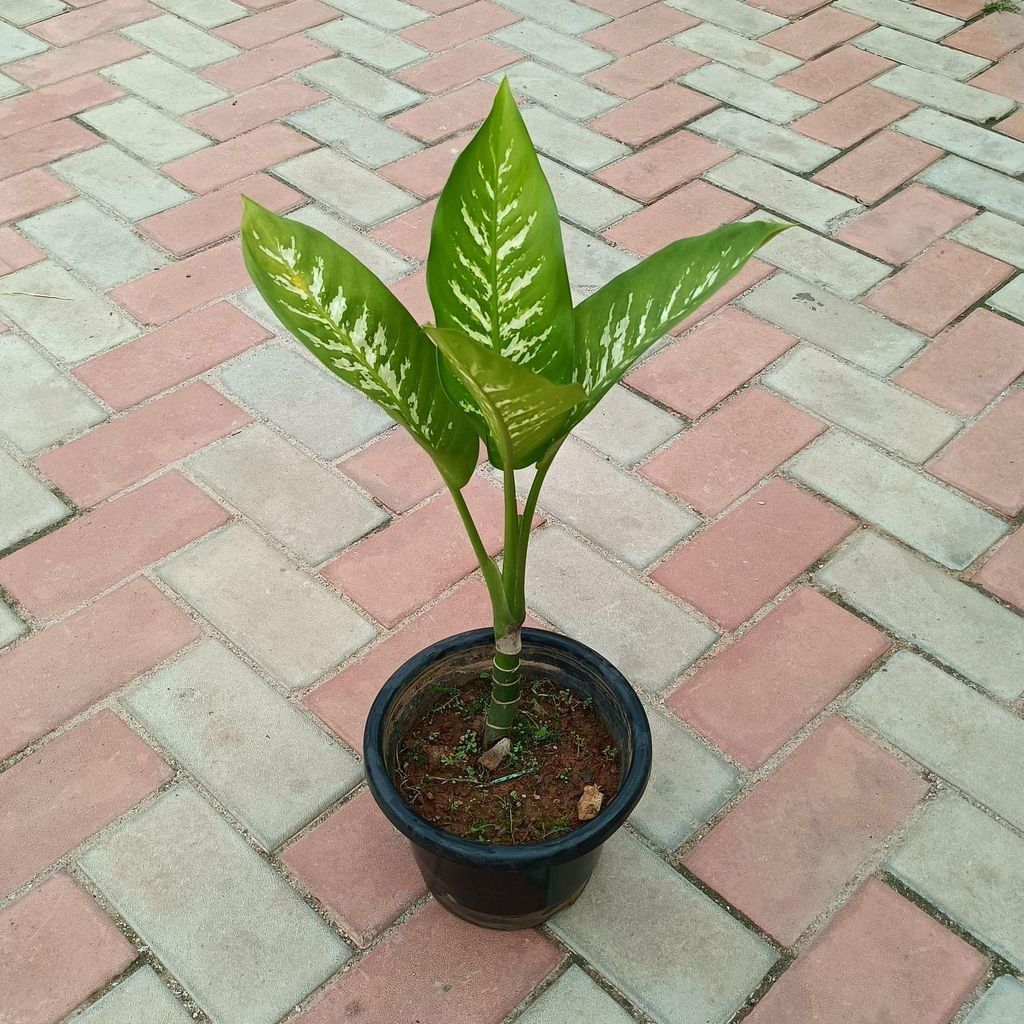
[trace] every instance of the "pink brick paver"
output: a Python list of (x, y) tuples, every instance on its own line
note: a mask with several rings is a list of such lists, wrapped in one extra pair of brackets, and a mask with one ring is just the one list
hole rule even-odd
[(709, 319), (629, 375), (627, 381), (631, 386), (687, 416), (697, 418), (780, 356), (796, 343), (796, 338), (736, 308), (728, 308)]
[(917, 1024), (947, 1024), (989, 967), (986, 958), (907, 900), (876, 880), (870, 880), (830, 923), (820, 940), (791, 967), (747, 1018), (752, 1024), (788, 1024), (792, 1021), (842, 1020), (851, 1024), (873, 1024), (884, 1019), (913, 1021)]
[(733, 155), (734, 151), (704, 138), (687, 132), (681, 132), (646, 148), (640, 153), (623, 159), (597, 172), (595, 178), (637, 200), (647, 203), (697, 177), (705, 171)]
[[(0, 1023), (35, 1024), (120, 1017), (186, 1019), (229, 997), (268, 909), (251, 888), (222, 887), (238, 942), (199, 948), (161, 909), (158, 881), (119, 864), (127, 887), (116, 893), (83, 852), (132, 832), (174, 777), (230, 835), (252, 806), (290, 800), (308, 808), (267, 859), (239, 836), (236, 849), (281, 893), (281, 915), (319, 915), (315, 938), (348, 957), (342, 965), (306, 948), (281, 950), (261, 979), (284, 1015), (264, 1024), (478, 1024), (614, 1018), (726, 1024), (974, 1024), (993, 975), (1024, 967), (1013, 860), (1020, 824), (1006, 761), (1024, 705), (1024, 248), (1024, 15), (961, 0), (0, 0), (0, 524)], [(490, 623), (487, 592), (443, 482), (423, 450), (318, 368), (265, 310), (245, 270), (239, 241), (241, 196), (330, 225), (420, 322), (434, 321), (424, 270), (439, 191), (507, 73), (553, 179), (575, 300), (679, 237), (768, 214), (797, 223), (652, 347), (575, 435), (579, 458), (601, 461), (606, 497), (544, 510), (551, 561), (531, 560), (526, 624), (587, 636), (592, 607), (648, 625), (658, 644), (623, 634), (608, 642), (620, 667), (644, 661), (656, 734), (652, 783), (632, 822), (647, 839), (618, 838), (577, 905), (545, 931), (503, 935), (456, 923), (427, 895), (407, 845), (377, 809), (358, 770), (282, 795), (267, 778), (220, 778), (280, 749), (243, 703), (216, 729), (198, 729), (183, 670), (217, 643), (326, 741), (360, 756), (367, 713), (383, 682), (407, 659), (440, 638)], [(318, 628), (280, 595), (325, 599), (354, 630), (298, 688), (260, 658), (270, 612), (287, 620), (297, 652)], [(249, 576), (229, 551), (170, 589), (168, 563), (227, 526), (270, 548), (295, 579), (239, 595)], [(466, 491), (490, 551), (501, 558), (501, 488), (484, 454)], [(943, 732), (900, 684), (913, 666), (964, 696)], [(663, 538), (650, 565), (626, 566), (615, 538), (649, 506)], [(124, 709), (125, 694), (175, 678), (179, 696), (145, 727)], [(151, 982), (149, 960), (174, 1007), (117, 1006)], [(349, 493), (354, 523), (304, 483), (318, 477)], [(198, 838), (187, 871), (202, 885), (223, 869)], [(962, 800), (980, 823), (965, 837), (935, 825)], [(626, 849), (636, 849), (635, 886), (607, 891)], [(676, 42), (694, 28), (705, 37), (704, 56)], [(252, 462), (225, 457), (252, 431)], [(725, 188), (716, 169), (732, 159), (739, 175)]]
[(846, 148), (856, 144), (914, 109), (917, 104), (870, 85), (861, 85), (825, 103), (813, 112), (792, 123), (793, 128), (814, 139), (839, 148)]
[(35, 460), (38, 468), (83, 507), (88, 507), (206, 445), (242, 427), (251, 421), (250, 416), (204, 382), (198, 381), (133, 411)]
[(939, 243), (901, 271), (878, 286), (866, 297), (865, 304), (924, 334), (935, 335), (976, 302), (1008, 279), (1013, 272), (1013, 268), (993, 258), (947, 239)]
[(824, 424), (781, 399), (759, 388), (750, 388), (724, 403), (721, 408), (685, 433), (641, 469), (641, 475), (665, 490), (678, 495), (689, 505), (703, 515), (709, 516), (720, 512), (826, 429)]
[(833, 716), (821, 724), (766, 781), (760, 784), (683, 859), (683, 864), (782, 944), (791, 946), (818, 914), (823, 911), (869, 855), (902, 822), (927, 791), (926, 782), (846, 722)]
[(764, 763), (810, 720), (889, 649), (891, 642), (881, 633), (808, 587), (801, 586), (733, 643), (710, 660), (676, 690), (666, 702), (675, 713), (751, 770)]
[[(390, 526), (357, 544), (324, 567), (323, 575), (381, 623), (391, 626), (470, 572), (476, 564), (468, 539), (457, 530), (460, 524), (455, 506), (447, 494), (443, 494)], [(500, 491), (482, 480), (474, 478), (464, 492), (485, 544), (490, 551), (495, 551), (501, 546), (502, 502)], [(400, 569), (411, 560), (420, 567), (416, 579), (410, 579)]]
[(961, 415), (969, 416), (978, 414), (1024, 372), (1024, 326), (981, 308), (974, 310), (954, 328), (937, 338), (920, 357), (893, 379), (901, 386)]
[(1000, 401), (938, 457), (929, 464), (929, 472), (1006, 515), (1013, 516), (1024, 507), (1024, 474), (1020, 471), (1024, 463), (1024, 391), (1018, 390)]
[(800, 95), (824, 102), (831, 100), (879, 75), (895, 66), (893, 62), (853, 46), (842, 46), (776, 78), (776, 84)]
[(116, 410), (126, 409), (231, 358), (270, 336), (268, 330), (227, 302), (218, 302), (78, 366), (74, 372), (78, 379)]
[(7, 895), (119, 816), (172, 776), (171, 768), (114, 714), (105, 709), (21, 761), (0, 778), (0, 840), (6, 853), (0, 868), (0, 894)]
[(637, 147), (709, 112), (719, 105), (716, 101), (675, 83), (668, 83), (628, 101), (593, 121), (590, 126), (626, 144)]
[(682, 49), (666, 42), (661, 42), (618, 59), (585, 77), (587, 82), (610, 93), (631, 99), (639, 96), (650, 89), (660, 86), (672, 78), (680, 76), (708, 62), (707, 58)]
[(652, 573), (652, 578), (727, 629), (736, 628), (855, 528), (856, 522), (839, 509), (809, 495), (783, 480), (773, 480), (692, 540), (688, 541)]
[(875, 203), (944, 155), (942, 150), (893, 131), (883, 131), (854, 149), (815, 175), (813, 180), (830, 188), (848, 195), (862, 203)]
[(282, 854), (282, 862), (325, 907), (334, 919), (362, 946), (367, 946), (381, 930), (393, 921), (426, 892), (422, 877), (416, 867), (409, 844), (380, 811), (369, 792), (364, 791), (334, 812)]
[(759, 42), (798, 57), (806, 61), (810, 61), (836, 46), (871, 29), (875, 24), (868, 19), (834, 8), (829, 7), (820, 10), (798, 21), (772, 31), (760, 37)]
[(55, 1024), (85, 999), (123, 972), (136, 959), (136, 951), (88, 894), (65, 875), (59, 873), (0, 911), (0, 984), (5, 1016), (19, 1024)]
[[(537, 931), (502, 932), (483, 931), (446, 913), (438, 904), (431, 902), (419, 911), (319, 998), (310, 1009), (294, 1019), (301, 1024), (332, 1024), (358, 1013), (364, 1024), (392, 1024), (399, 1020), (442, 1020), (450, 1024), (497, 1024), (537, 985), (556, 969), (563, 957), (562, 951)], [(429, 942), (435, 954), (429, 959), (410, 958), (406, 953)]]
[(974, 581), (1003, 600), (1024, 611), (1024, 529), (1018, 528), (973, 577)]
[(103, 141), (98, 136), (73, 120), (60, 120), (38, 126), (13, 136), (4, 144), (0, 160), (0, 178), (6, 178), (96, 146)]
[(46, 618), (65, 612), (225, 522), (229, 517), (226, 511), (178, 473), (172, 471), (85, 515), (0, 560), (0, 584), (33, 614)]
[(836, 234), (836, 239), (853, 246), (892, 265), (904, 264), (976, 213), (976, 208), (934, 191), (914, 182), (904, 189), (856, 219)]
[[(148, 580), (138, 579), (108, 594), (63, 621), (45, 629), (0, 656), (0, 676), (9, 681), (0, 692), (0, 760), (5, 759), (197, 639), (202, 634), (186, 613), (172, 604)], [(74, 672), (65, 671), (68, 665), (74, 665)]]
[(139, 229), (177, 256), (183, 256), (238, 233), (243, 195), (278, 213), (284, 213), (303, 204), (305, 196), (264, 173), (259, 173), (139, 222)]

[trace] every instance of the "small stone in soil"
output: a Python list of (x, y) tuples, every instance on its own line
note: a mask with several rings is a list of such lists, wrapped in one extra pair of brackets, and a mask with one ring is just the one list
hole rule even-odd
[(577, 807), (577, 816), (580, 821), (587, 821), (596, 817), (600, 810), (603, 802), (603, 792), (595, 785), (585, 785)]
[(478, 762), (481, 766), (491, 772), (495, 771), (508, 755), (511, 749), (511, 741), (508, 737), (504, 737), (496, 742), (491, 748), (486, 751), (479, 757)]

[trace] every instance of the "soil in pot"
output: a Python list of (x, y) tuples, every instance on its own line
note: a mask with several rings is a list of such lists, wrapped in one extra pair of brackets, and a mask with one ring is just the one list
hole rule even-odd
[[(582, 824), (578, 812), (585, 787), (597, 787), (606, 807), (619, 786), (620, 756), (609, 731), (590, 700), (541, 677), (524, 680), (519, 719), (508, 752), (493, 770), (482, 765), (484, 720), (490, 694), (490, 674), (485, 673), (434, 685), (435, 697), (430, 706), (406, 731), (399, 746), (394, 782), (407, 805), (428, 822), (452, 834), (483, 843), (514, 845), (538, 842), (563, 836)], [(588, 803), (596, 790), (587, 788)]]

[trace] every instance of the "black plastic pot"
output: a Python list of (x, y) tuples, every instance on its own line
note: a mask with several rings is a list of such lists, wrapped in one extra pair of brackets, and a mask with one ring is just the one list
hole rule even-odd
[(651, 735), (644, 707), (623, 675), (601, 655), (576, 641), (546, 630), (523, 629), (522, 663), (525, 679), (540, 674), (593, 700), (595, 708), (610, 730), (621, 757), (619, 790), (597, 817), (562, 837), (537, 843), (518, 845), (481, 844), (448, 833), (422, 819), (403, 800), (392, 780), (399, 743), (408, 726), (436, 699), (435, 684), (471, 678), (491, 666), (494, 633), (489, 629), (477, 629), (452, 636), (420, 652), (399, 668), (388, 680), (372, 705), (364, 734), (364, 755), (368, 786), (385, 815), (411, 841), (418, 866), (432, 895), (453, 913), (478, 925), (502, 930), (534, 927), (574, 901), (584, 889), (596, 865), (604, 842), (621, 826), (644, 792), (651, 768)]

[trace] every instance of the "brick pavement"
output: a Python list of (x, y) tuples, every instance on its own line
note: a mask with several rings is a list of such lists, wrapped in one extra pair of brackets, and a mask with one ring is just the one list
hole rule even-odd
[[(369, 1022), (751, 1024), (1007, 1024), (1024, 1020), (1024, 389), (1024, 15), (959, 0), (0, 0), (0, 749), (0, 1019), (25, 1024)], [(427, 898), (408, 852), (363, 787), (358, 744), (369, 701), (390, 670), (430, 640), (487, 621), (484, 588), (428, 460), (375, 407), (320, 370), (276, 325), (247, 281), (236, 240), (241, 192), (329, 232), (368, 263), (422, 319), (429, 317), (422, 272), (434, 196), (503, 74), (509, 75), (559, 201), (573, 285), (579, 297), (671, 239), (751, 215), (797, 223), (615, 389), (559, 457), (538, 520), (528, 595), (533, 618), (596, 645), (623, 667), (649, 704), (657, 753), (651, 789), (580, 902), (537, 933), (483, 933), (448, 916)], [(500, 498), (484, 466), (466, 493), (495, 549)]]

